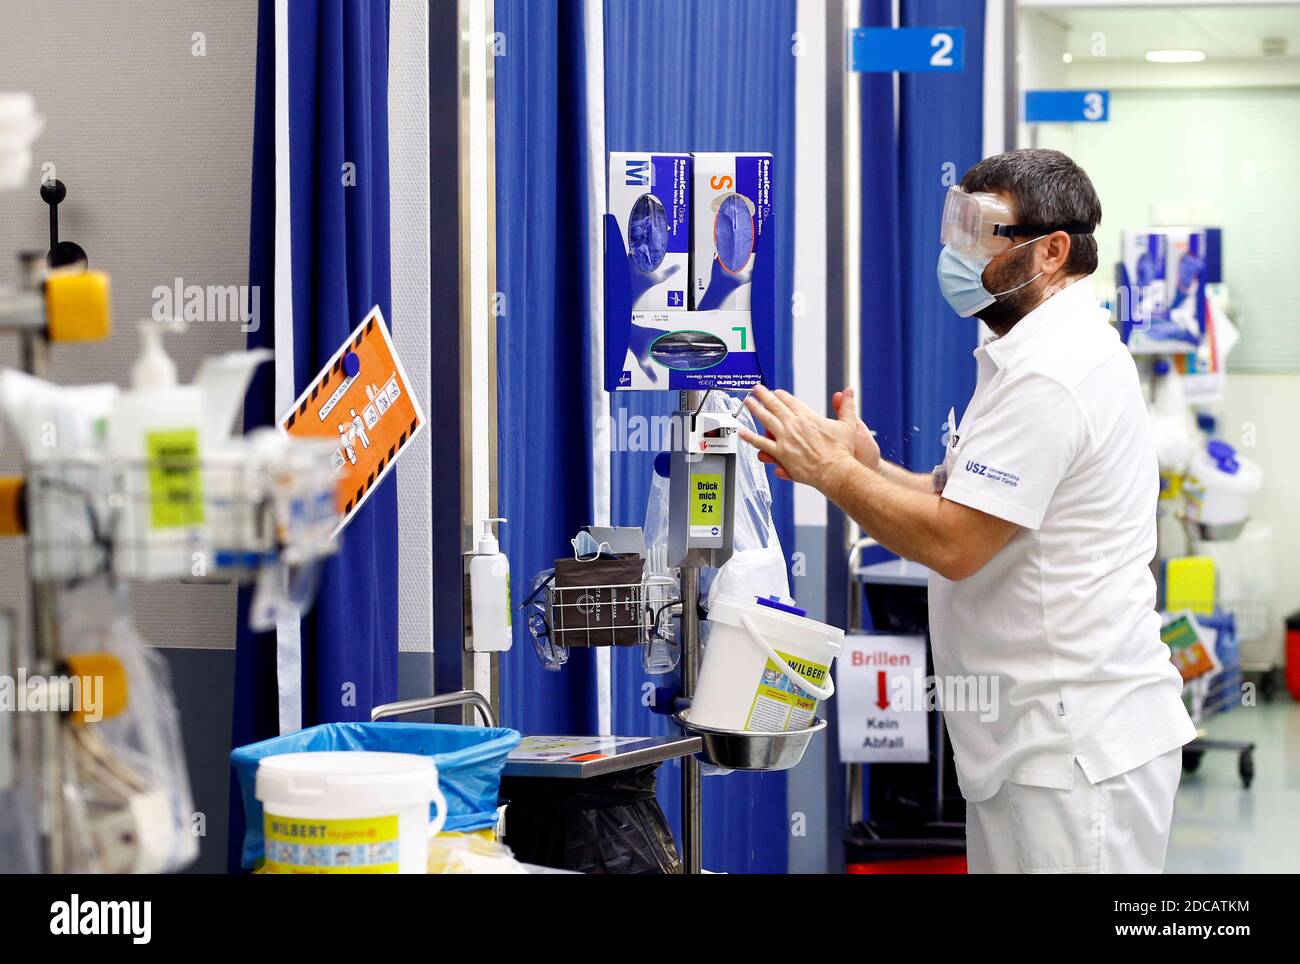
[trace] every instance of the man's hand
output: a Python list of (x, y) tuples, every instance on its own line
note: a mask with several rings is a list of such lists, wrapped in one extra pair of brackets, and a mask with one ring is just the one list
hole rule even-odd
[[(863, 466), (874, 471), (879, 470), (881, 455), (877, 442), (867, 426), (856, 412), (856, 400), (853, 388), (847, 388), (835, 393), (832, 400), (837, 417), (856, 422), (856, 439), (854, 449), (854, 455)], [(845, 417), (844, 410), (847, 404), (850, 413)]]
[[(767, 438), (742, 429), (739, 438), (758, 448), (762, 461), (776, 463), (778, 477), (811, 485), (823, 492), (838, 481), (849, 466), (859, 463), (857, 452), (861, 441), (858, 428), (866, 429), (857, 416), (851, 393), (839, 399), (837, 419), (830, 419), (820, 415), (785, 391), (772, 391), (757, 385), (745, 401), (745, 405), (767, 432)], [(874, 459), (880, 460), (877, 448)]]

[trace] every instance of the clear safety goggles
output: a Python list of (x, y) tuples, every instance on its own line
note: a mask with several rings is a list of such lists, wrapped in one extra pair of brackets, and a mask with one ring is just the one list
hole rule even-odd
[(1076, 222), (1056, 225), (1016, 224), (1010, 206), (996, 194), (980, 192), (969, 193), (956, 186), (949, 188), (945, 201), (941, 222), (940, 242), (964, 254), (992, 258), (1004, 253), (1017, 243), (1016, 239), (1038, 237), (1060, 231), (1072, 234), (1091, 234), (1094, 229), (1093, 225)]

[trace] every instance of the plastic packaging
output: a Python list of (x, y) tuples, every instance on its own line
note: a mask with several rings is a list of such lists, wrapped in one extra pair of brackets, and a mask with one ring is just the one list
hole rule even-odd
[(430, 841), (428, 849), (428, 873), (434, 874), (466, 875), (470, 874), (521, 875), (529, 873), (527, 868), (517, 860), (509, 847), (477, 835), (442, 835)]
[(101, 432), (120, 392), (115, 384), (60, 386), (11, 369), (0, 371), (0, 408), (23, 443), (26, 458), (33, 463), (51, 460), (89, 458), (102, 452)]
[[(788, 601), (791, 597), (787, 568), (772, 510), (773, 501), (766, 467), (758, 458), (758, 451), (753, 446), (741, 445), (737, 457), (737, 486), (732, 557), (718, 570), (708, 569), (701, 572), (701, 596), (707, 609), (719, 592), (743, 596), (777, 596)], [(705, 400), (702, 411), (725, 411), (735, 416), (743, 428), (755, 433), (759, 429), (740, 398), (713, 391)], [(715, 592), (714, 583), (721, 579), (721, 588)]]
[(554, 567), (539, 572), (534, 578), (528, 596), (520, 608), (526, 612), (527, 626), (540, 662), (547, 671), (558, 672), (568, 661), (570, 653), (568, 647), (556, 641), (548, 623), (545, 592), (548, 586), (553, 583), (555, 575)]
[[(732, 558), (720, 569), (701, 569), (701, 598), (707, 600), (713, 598), (712, 586), (719, 573), (731, 567), (737, 577), (725, 579), (723, 585), (743, 585), (747, 594), (790, 598), (788, 575), (772, 511), (772, 497), (766, 469), (753, 446), (741, 446), (737, 458), (737, 486)], [(669, 523), (669, 500), (668, 459), (665, 453), (656, 458), (649, 491), (643, 529), (648, 559), (655, 560), (658, 546), (666, 560)], [(748, 431), (758, 431), (754, 421), (740, 398), (714, 390), (706, 396), (700, 411), (724, 412), (733, 415)]]
[(657, 763), (606, 775), (586, 779), (506, 778), (501, 787), (509, 803), (506, 814), (506, 843), (520, 860), (530, 864), (590, 874), (680, 874), (681, 865), (671, 830), (655, 796)]
[(34, 579), (75, 579), (94, 572), (103, 563), (103, 544), (94, 510), (103, 508), (102, 476), (105, 427), (120, 390), (114, 385), (59, 386), (13, 370), (0, 371), (0, 409), (22, 443), (28, 465), (27, 532), (40, 534), (40, 541), (28, 545)]
[[(64, 774), (66, 867), (95, 872), (169, 872), (187, 866), (199, 853), (192, 823), (195, 815), (182, 744), (179, 720), (165, 663), (136, 633), (128, 618), (125, 590), (96, 581), (62, 593), (60, 624), (66, 659), (75, 667), (79, 658), (101, 653), (118, 663), (126, 683), (116, 683), (116, 698), (126, 700), (123, 711), (95, 722), (64, 723)], [(113, 700), (111, 678), (104, 687), (105, 704)]]
[(670, 495), (669, 476), (670, 456), (666, 453), (660, 453), (654, 460), (643, 525), (643, 533), (648, 561), (663, 560), (659, 565), (660, 571), (670, 572), (667, 561)]
[(230, 437), (234, 431), (236, 418), (243, 403), (248, 387), (257, 368), (275, 357), (269, 349), (262, 348), (230, 352), (204, 359), (194, 376), (194, 384), (200, 388), (204, 397), (204, 433), (210, 443)]
[(648, 675), (660, 675), (672, 672), (680, 662), (680, 646), (678, 633), (680, 606), (675, 604), (679, 597), (678, 570), (668, 564), (669, 460), (668, 452), (655, 457), (643, 526), (645, 553), (646, 604), (652, 608), (653, 624), (642, 655), (643, 668)]
[(1156, 442), (1158, 463), (1163, 477), (1180, 476), (1185, 473), (1196, 446), (1198, 435), (1194, 418), (1183, 394), (1180, 376), (1165, 359), (1160, 359), (1154, 365), (1155, 379), (1150, 414)]
[(343, 751), (369, 751), (411, 753), (431, 757), (438, 769), (440, 787), (447, 801), (447, 817), (443, 832), (465, 832), (490, 827), (496, 824), (500, 781), (506, 758), (520, 740), (519, 732), (511, 729), (396, 722), (323, 724), (235, 749), (231, 755), (245, 809), (246, 829), (242, 852), (242, 866), (252, 868), (262, 859), (264, 850), (263, 810), (255, 794), (255, 779), (259, 761), (266, 756), (292, 752)]
[[(737, 486), (732, 557), (719, 569), (703, 568), (700, 577), (700, 599), (706, 612), (713, 599), (720, 594), (776, 596), (791, 599), (787, 566), (772, 512), (772, 497), (766, 469), (753, 446), (741, 445), (737, 457)], [(660, 578), (666, 588), (676, 577), (677, 569), (667, 567), (670, 493), (668, 453), (661, 453), (655, 460), (648, 497), (643, 530), (646, 548), (647, 574)], [(643, 663), (647, 673), (660, 674), (674, 670), (680, 657), (676, 631), (679, 621), (679, 606), (666, 613), (645, 651)], [(701, 407), (701, 412), (723, 412), (733, 415), (744, 429), (758, 431), (741, 398), (718, 391), (708, 392)], [(707, 643), (710, 626), (701, 624), (701, 641)]]

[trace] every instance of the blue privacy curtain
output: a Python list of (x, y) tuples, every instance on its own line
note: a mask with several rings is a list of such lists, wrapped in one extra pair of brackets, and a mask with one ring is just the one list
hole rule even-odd
[[(593, 522), (590, 385), (592, 353), (589, 327), (587, 226), (596, 213), (588, 209), (585, 49), (581, 0), (495, 0), (493, 29), (504, 41), (504, 55), (496, 56), (497, 284), (505, 311), (497, 317), (498, 431), (498, 490), (500, 513), (512, 521), (502, 528), (502, 545), (511, 562), (512, 592), (517, 605), (527, 595), (534, 575), (572, 551), (569, 542), (579, 527)], [(575, 650), (561, 673), (543, 670), (524, 622), (516, 613), (513, 649), (501, 657), (501, 722), (529, 734), (593, 734), (598, 732), (594, 650)]]
[[(387, 4), (359, 0), (288, 3), (288, 33), (276, 39), (275, 0), (262, 0), (259, 6), (249, 283), (260, 290), (260, 326), (249, 334), (248, 347), (276, 348), (276, 295), (289, 285), (292, 299), (292, 394), (302, 390), (374, 304), (390, 317), (387, 91)], [(302, 724), (368, 719), (371, 706), (396, 697), (397, 615), (396, 481), (390, 473), (345, 530), (339, 553), (325, 564), (315, 604), (301, 622)], [(244, 591), (239, 605), (233, 742), (236, 746), (274, 735), (277, 730), (276, 633), (253, 635), (247, 629), (248, 594)], [(287, 51), (289, 171), (292, 259), (289, 278), (276, 274), (277, 118), (275, 71), (278, 51)], [(276, 379), (286, 379), (289, 361), (281, 344), (274, 369), (265, 365), (248, 393), (245, 412), (245, 428), (271, 423), (277, 416)], [(236, 787), (232, 795), (230, 847), (236, 860), (244, 829)]]
[[(943, 298), (935, 280), (940, 216), (947, 187), (982, 157), (983, 113), (984, 3), (979, 0), (901, 0), (901, 26), (960, 26), (965, 28), (964, 72), (901, 74), (896, 136), (891, 74), (861, 74), (862, 213), (862, 413), (876, 433), (883, 456), (913, 470), (927, 472), (944, 456), (943, 432), (950, 407), (960, 416), (974, 388), (975, 368), (971, 353), (978, 343), (978, 322), (957, 317)], [(892, 0), (864, 0), (862, 11), (865, 26), (890, 26)]]
[[(777, 371), (766, 375), (772, 386), (793, 387), (790, 307), (793, 282), (794, 116), (795, 61), (791, 51), (796, 22), (796, 0), (605, 0), (605, 115), (608, 151), (762, 151), (774, 154), (774, 204), (777, 246)], [(704, 862), (706, 869), (731, 872), (785, 872), (789, 831), (785, 773), (735, 774), (703, 780)], [(667, 733), (668, 722), (642, 706), (644, 675), (639, 649), (615, 652), (613, 725), (616, 733)], [(613, 523), (638, 526), (643, 522), (654, 452), (616, 452), (613, 461)], [(615, 396), (610, 409), (614, 418), (661, 415), (676, 410), (678, 393), (622, 393)], [(787, 557), (794, 550), (793, 499), (790, 484), (772, 480), (776, 524)], [(679, 768), (669, 763), (661, 768), (660, 799), (676, 829), (679, 810)]]
[[(971, 355), (979, 340), (978, 322), (956, 316), (941, 295), (934, 274), (939, 251), (939, 223), (946, 189), (983, 156), (984, 3), (980, 0), (901, 0), (899, 26), (960, 26), (965, 28), (964, 72), (901, 74), (896, 111), (894, 74), (859, 74), (862, 202), (861, 219), (861, 414), (876, 435), (883, 457), (914, 471), (928, 472), (943, 459), (947, 413), (953, 408), (958, 420), (975, 387), (975, 365)], [(891, 27), (893, 0), (862, 0), (862, 26)], [(864, 563), (893, 556), (881, 548), (863, 554)]]
[[(505, 54), (496, 58), (497, 272), (505, 313), (498, 318), (499, 490), (502, 515), (520, 520), (503, 528), (503, 546), (510, 557), (516, 597), (523, 597), (533, 574), (570, 550), (568, 540), (579, 526), (593, 521), (592, 417), (588, 390), (592, 375), (587, 232), (596, 213), (588, 200), (589, 110), (599, 109), (588, 96), (582, 0), (496, 0), (494, 30), (504, 40)], [(792, 281), (793, 159), (794, 0), (606, 0), (604, 5), (606, 150), (766, 150), (775, 154), (778, 237), (778, 304), (789, 306)], [(784, 871), (787, 825), (784, 776), (736, 775), (705, 782), (705, 862), (708, 869)], [(593, 653), (577, 651), (558, 675), (541, 670), (524, 626), (515, 625), (515, 647), (502, 661), (502, 710), (508, 724), (532, 733), (591, 733), (597, 728), (597, 695)], [(614, 650), (613, 731), (623, 736), (667, 733), (667, 720), (643, 708), (640, 650)], [(613, 453), (613, 523), (641, 525), (654, 452)], [(623, 393), (611, 400), (612, 415), (671, 412), (677, 395)], [(679, 780), (670, 763), (660, 769), (661, 799), (676, 828)], [(779, 321), (777, 384), (791, 384), (789, 315)], [(787, 549), (794, 545), (789, 487), (776, 485), (778, 526)]]

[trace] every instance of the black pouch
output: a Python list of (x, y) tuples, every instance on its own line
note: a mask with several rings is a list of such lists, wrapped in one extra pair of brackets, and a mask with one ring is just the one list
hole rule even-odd
[(554, 580), (552, 584), (552, 637), (556, 643), (570, 647), (611, 646), (631, 646), (640, 643), (643, 561), (636, 553), (602, 557), (586, 561), (569, 558), (556, 560)]

